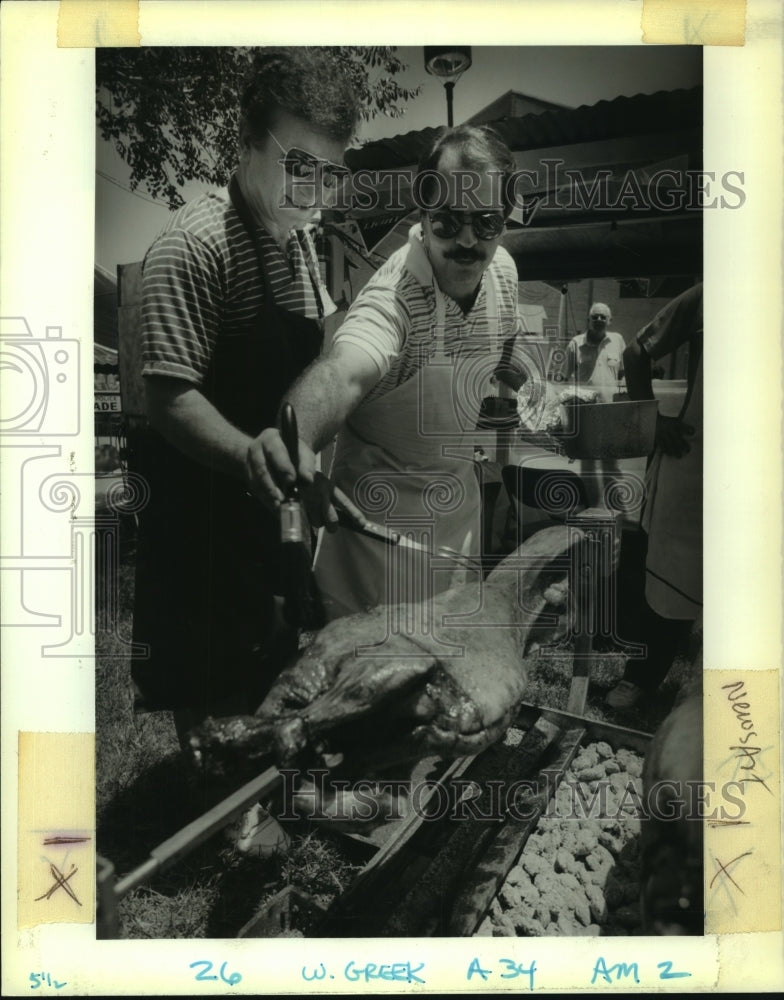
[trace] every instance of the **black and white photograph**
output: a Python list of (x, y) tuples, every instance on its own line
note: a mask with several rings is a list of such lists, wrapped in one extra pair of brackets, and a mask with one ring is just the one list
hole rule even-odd
[[(758, 344), (733, 342), (727, 327), (737, 249), (725, 235), (759, 205), (761, 179), (736, 152), (737, 108), (717, 109), (716, 43), (648, 44), (515, 31), (502, 46), (462, 32), (471, 45), (415, 45), (390, 26), (367, 35), (394, 45), (351, 44), (357, 32), (283, 45), (271, 30), (74, 47), (89, 70), (94, 190), (76, 193), (80, 253), (90, 219), (91, 332), (2, 303), (3, 368), (14, 374), (30, 355), (47, 379), (41, 398), (3, 411), (4, 456), (21, 482), (19, 552), (4, 542), (5, 625), (47, 625), (31, 570), (57, 572), (66, 638), (41, 647), (38, 684), (55, 661), (65, 669), (43, 700), (69, 702), (67, 664), (79, 672), (79, 724), (44, 726), (62, 734), (94, 729), (93, 828), (74, 810), (14, 835), (40, 836), (49, 888), (25, 902), (25, 920), (56, 902), (58, 921), (26, 935), (62, 933), (69, 908), (93, 905), (90, 949), (105, 954), (97, 982), (121, 975), (108, 956), (170, 954), (184, 971), (174, 991), (271, 992), (247, 958), (279, 947), (283, 990), (388, 989), (391, 981), (419, 989), (556, 988), (555, 939), (566, 938), (586, 969), (562, 974), (575, 991), (709, 984), (725, 933), (775, 930), (776, 894), (750, 923), (747, 894), (781, 874), (771, 814), (779, 807), (778, 650), (761, 651), (781, 608), (750, 604), (774, 577), (751, 525), (781, 521), (774, 490), (743, 491), (769, 464), (747, 381), (728, 399), (728, 367), (778, 359), (777, 300), (761, 268), (754, 319), (773, 301)], [(32, 565), (30, 501), (70, 517), (68, 550)], [(74, 355), (81, 366), (79, 420), (56, 428), (49, 393), (71, 391)], [(31, 964), (30, 987), (69, 991), (61, 965)], [(60, 467), (43, 479), (46, 434), (79, 436), (76, 451), (57, 444)], [(19, 723), (19, 775), (30, 714)]]

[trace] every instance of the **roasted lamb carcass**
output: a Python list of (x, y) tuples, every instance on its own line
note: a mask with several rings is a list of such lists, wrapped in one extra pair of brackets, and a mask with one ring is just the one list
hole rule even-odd
[(396, 764), (432, 755), (448, 759), (481, 751), (503, 735), (526, 689), (527, 673), (524, 657), (529, 644), (564, 629), (568, 574), (572, 551), (585, 537), (576, 528), (563, 526), (544, 529), (530, 538), (490, 574), (479, 593), (476, 585), (464, 584), (436, 596), (426, 605), (405, 608), (407, 620), (416, 624), (411, 631), (389, 634), (386, 623), (396, 619), (387, 606), (330, 622), (297, 661), (281, 673), (256, 715), (208, 720), (191, 734), (191, 743), (196, 763), (212, 776), (237, 779), (260, 769), (271, 752), (280, 767), (313, 767), (325, 754), (340, 755), (352, 774), (371, 777)]

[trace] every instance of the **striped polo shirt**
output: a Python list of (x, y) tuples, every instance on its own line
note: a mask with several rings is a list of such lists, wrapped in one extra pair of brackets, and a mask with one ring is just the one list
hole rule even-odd
[[(146, 255), (143, 272), (142, 333), (143, 375), (169, 375), (199, 385), (203, 382), (218, 338), (246, 335), (257, 330), (255, 321), (264, 300), (264, 287), (259, 270), (256, 250), (225, 190), (198, 197), (175, 212)], [(317, 293), (327, 314), (335, 309), (322, 285), (316, 291), (304, 255), (308, 253), (314, 275), (318, 276), (318, 260), (310, 229), (290, 232), (285, 255), (274, 240), (261, 226), (257, 233), (261, 245), (266, 272), (277, 306), (310, 318), (319, 318)]]
[[(422, 243), (421, 225), (411, 227), (408, 243), (395, 252), (363, 288), (350, 308), (345, 321), (333, 338), (333, 343), (347, 343), (362, 349), (375, 363), (379, 371), (379, 380), (365, 398), (369, 401), (400, 385), (417, 372), (435, 349), (436, 304), (432, 268)], [(444, 336), (445, 354), (455, 357), (468, 347), (484, 344), (500, 350), (505, 340), (523, 331), (517, 310), (518, 277), (516, 267), (509, 253), (499, 245), (488, 268), (484, 273), (475, 303), (466, 315), (454, 300), (445, 295), (446, 309)], [(490, 317), (486, 308), (487, 286), (491, 273), (496, 279), (497, 315)]]

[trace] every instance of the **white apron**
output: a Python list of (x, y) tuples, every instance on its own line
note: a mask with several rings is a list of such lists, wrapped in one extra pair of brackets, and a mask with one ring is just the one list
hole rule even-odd
[[(446, 545), (465, 555), (480, 556), (481, 532), (480, 490), (473, 459), (473, 442), (482, 394), (463, 391), (471, 385), (471, 359), (498, 351), (491, 328), (482, 343), (471, 341), (472, 350), (453, 361), (445, 355), (446, 303), (434, 280), (436, 302), (435, 353), (413, 376), (383, 395), (358, 406), (338, 436), (330, 477), (368, 517), (433, 548)], [(330, 619), (376, 606), (419, 602), (468, 578), (465, 570), (440, 558), (434, 565), (428, 557), (367, 538), (342, 527), (334, 533), (323, 531), (315, 562), (316, 579)], [(490, 317), (498, 316), (495, 278), (487, 271), (485, 307)]]
[(665, 618), (696, 619), (702, 607), (702, 526), (703, 474), (703, 392), (702, 359), (700, 359), (689, 399), (681, 416), (682, 420), (694, 428), (695, 433), (689, 438), (690, 451), (679, 459), (656, 451), (649, 468), (646, 482), (647, 496), (642, 525), (649, 535), (646, 569), (646, 600), (654, 611)]

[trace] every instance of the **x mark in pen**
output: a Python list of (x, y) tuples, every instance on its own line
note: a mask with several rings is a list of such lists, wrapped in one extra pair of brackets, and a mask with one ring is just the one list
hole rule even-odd
[(44, 894), (36, 898), (35, 902), (45, 898), (50, 898), (59, 888), (63, 888), (74, 901), (80, 906), (82, 905), (71, 887), (67, 884), (69, 879), (79, 870), (74, 864), (66, 877), (55, 865), (50, 863), (50, 871), (55, 881), (51, 888)]

